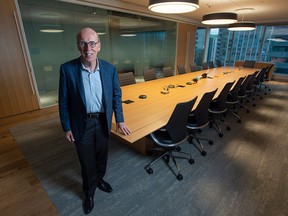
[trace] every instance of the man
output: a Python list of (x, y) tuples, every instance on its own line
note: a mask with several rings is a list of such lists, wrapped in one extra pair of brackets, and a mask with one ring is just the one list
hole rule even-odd
[(125, 136), (130, 134), (129, 128), (125, 125), (122, 110), (122, 95), (118, 80), (118, 75), (117, 71), (113, 65), (96, 57), (101, 48), (100, 38), (96, 32), (90, 28), (83, 28), (77, 35), (77, 45), (80, 53), (80, 57), (65, 63), (61, 65), (60, 70), (59, 95), (59, 110), (61, 123), (67, 140), (75, 144), (81, 168), (83, 187), (85, 195), (83, 206), (84, 213), (89, 214), (92, 210), (94, 206), (94, 193), (97, 187), (101, 190), (109, 193), (112, 192), (112, 187), (103, 178), (105, 174), (106, 170), (108, 150), (108, 144), (112, 121), (113, 111), (116, 119), (116, 132), (122, 132)]

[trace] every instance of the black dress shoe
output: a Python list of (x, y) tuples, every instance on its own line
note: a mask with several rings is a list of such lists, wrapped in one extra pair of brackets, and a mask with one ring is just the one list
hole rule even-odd
[(109, 183), (105, 182), (102, 178), (97, 184), (97, 187), (101, 190), (108, 193), (111, 193), (113, 190)]
[(83, 204), (83, 209), (85, 214), (89, 214), (92, 210), (94, 206), (94, 201), (93, 196), (86, 196), (86, 197)]

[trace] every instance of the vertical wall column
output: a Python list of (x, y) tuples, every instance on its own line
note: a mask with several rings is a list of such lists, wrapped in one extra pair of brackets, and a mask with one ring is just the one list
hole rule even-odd
[(194, 54), (195, 47), (196, 35), (197, 27), (193, 25), (180, 23), (178, 24), (177, 43), (176, 63), (176, 67), (178, 65), (184, 65), (187, 71), (190, 71), (190, 64), (194, 63), (194, 58), (195, 52)]

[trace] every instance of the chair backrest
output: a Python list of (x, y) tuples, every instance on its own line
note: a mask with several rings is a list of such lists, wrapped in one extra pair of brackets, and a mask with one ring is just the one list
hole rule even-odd
[(143, 75), (145, 81), (148, 81), (157, 79), (156, 70), (155, 68), (151, 68), (153, 69), (148, 69), (144, 70)]
[(246, 77), (240, 77), (236, 83), (235, 84), (233, 88), (232, 88), (227, 96), (227, 101), (231, 101), (235, 102), (238, 101), (238, 93), (240, 89), (240, 87), (243, 82), (245, 78)]
[(199, 126), (207, 124), (209, 121), (209, 117), (208, 108), (217, 90), (216, 88), (215, 90), (210, 92), (206, 92), (202, 97), (197, 106), (192, 112), (193, 114), (192, 118), (194, 118)]
[(240, 89), (238, 95), (243, 96), (247, 95), (246, 91), (247, 87), (248, 84), (252, 76), (252, 74), (250, 74), (247, 76), (246, 77), (242, 83), (240, 87)]
[(118, 74), (119, 82), (120, 86), (130, 85), (131, 84), (135, 84), (136, 82), (133, 72), (128, 72), (124, 73), (120, 73)]
[(197, 65), (193, 64), (190, 64), (190, 68), (191, 72), (195, 72), (200, 70)]
[(260, 85), (260, 81), (261, 83), (264, 79), (265, 74), (267, 70), (269, 67), (267, 67), (269, 66), (262, 68), (256, 76), (255, 78), (254, 85)]
[(185, 74), (186, 72), (184, 65), (178, 65), (177, 68), (179, 74)]
[(228, 94), (229, 94), (231, 88), (235, 82), (235, 81), (231, 82), (226, 83), (224, 87), (215, 100), (212, 100), (215, 102), (211, 104), (214, 106), (212, 107), (218, 110), (219, 111), (223, 111), (227, 109), (226, 107), (227, 107), (226, 103)]
[(197, 95), (195, 98), (187, 102), (178, 103), (174, 109), (174, 110), (168, 121), (168, 122), (165, 127), (170, 136), (173, 143), (177, 143), (183, 141), (187, 136), (187, 121), (189, 114), (191, 111), (196, 101), (197, 97)]
[(202, 65), (202, 70), (206, 70), (209, 69), (207, 62), (203, 62)]
[(174, 76), (174, 70), (170, 67), (164, 67), (162, 68), (163, 76), (163, 77), (167, 77)]
[(255, 81), (256, 77), (256, 76), (259, 72), (260, 71), (255, 71), (252, 75), (247, 85), (246, 90), (246, 91), (250, 91), (254, 90), (255, 87), (254, 86)]
[(216, 60), (216, 66), (218, 67), (222, 67), (223, 66), (220, 60)]
[(209, 63), (209, 68), (214, 68), (215, 66), (214, 67), (214, 63), (215, 62), (211, 61)]
[(245, 60), (243, 66), (245, 68), (254, 68), (255, 62), (257, 61)]

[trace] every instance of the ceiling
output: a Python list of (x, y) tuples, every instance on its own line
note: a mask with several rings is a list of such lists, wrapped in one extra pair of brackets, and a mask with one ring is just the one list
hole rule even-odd
[[(65, 0), (55, 0), (61, 2), (76, 3), (74, 4), (62, 5), (53, 1), (41, 0), (18, 0), (19, 4), (28, 9), (21, 12), (24, 21), (30, 22), (30, 18), (40, 23), (50, 23), (55, 20), (62, 21), (59, 23), (70, 23), (75, 21), (71, 18), (71, 14), (77, 17), (77, 21), (87, 24), (104, 26), (106, 17), (98, 13), (91, 18), (92, 11), (96, 8), (103, 8), (128, 13), (133, 17), (126, 16), (121, 18), (120, 28), (128, 30), (138, 28), (149, 28), (150, 30), (156, 28), (160, 24), (149, 20), (148, 18), (140, 20), (140, 15), (146, 15), (158, 18), (169, 19), (176, 21), (181, 21), (201, 26), (202, 16), (209, 13), (220, 12), (235, 12), (235, 10), (243, 8), (252, 8), (254, 11), (238, 12), (238, 21), (251, 21), (257, 24), (283, 24), (288, 25), (288, 17), (287, 4), (288, 0), (199, 0), (199, 4), (200, 8), (193, 12), (177, 15), (173, 15), (159, 14), (152, 12), (148, 9), (149, 0)], [(89, 7), (78, 7), (74, 5), (77, 4), (83, 5)], [(134, 19), (138, 19), (137, 23)]]
[[(199, 7), (196, 11), (180, 15), (192, 20), (197, 23), (201, 23), (202, 16), (209, 13), (220, 12), (236, 12), (238, 15), (238, 21), (249, 21), (254, 22), (257, 24), (264, 24), (269, 23), (278, 24), (288, 24), (288, 0), (199, 0)], [(145, 7), (148, 7), (149, 0), (120, 0), (123, 2), (129, 3)], [(252, 11), (240, 12), (234, 11), (242, 8), (250, 8), (255, 9)]]

